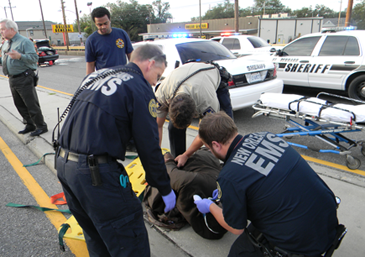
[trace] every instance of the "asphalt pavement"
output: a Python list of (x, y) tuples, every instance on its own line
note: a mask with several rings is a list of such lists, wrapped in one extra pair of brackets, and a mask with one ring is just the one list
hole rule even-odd
[[(341, 246), (333, 256), (363, 256), (365, 251), (365, 247), (363, 243), (365, 239), (365, 219), (362, 217), (365, 212), (365, 176), (358, 175), (345, 170), (335, 168), (313, 162), (309, 162), (312, 167), (322, 178), (342, 201), (338, 211), (339, 222), (345, 224), (348, 229), (348, 233), (344, 239)], [(40, 158), (43, 154), (53, 152), (52, 143), (52, 132), (57, 122), (57, 108), (62, 115), (64, 110), (70, 101), (71, 97), (58, 92), (48, 90), (44, 84), (40, 87), (36, 87), (40, 103), (45, 120), (48, 125), (48, 132), (38, 137), (30, 137), (29, 134), (23, 135), (16, 134), (25, 127), (21, 117), (14, 105), (9, 86), (7, 77), (0, 76), (0, 120), (26, 145)], [(202, 238), (194, 232), (190, 226), (186, 226), (178, 231), (173, 231), (152, 227), (146, 222), (149, 232), (152, 256), (192, 256), (196, 257), (213, 256), (226, 256), (236, 236), (228, 232), (221, 240), (207, 240)], [(55, 176), (56, 172), (54, 168), (54, 156), (44, 156), (44, 162), (50, 170), (49, 176)], [(187, 142), (189, 145), (197, 134), (197, 130), (189, 128), (187, 134)], [(169, 148), (166, 123), (165, 125), (162, 146), (164, 148)], [(0, 137), (2, 133), (0, 130)]]

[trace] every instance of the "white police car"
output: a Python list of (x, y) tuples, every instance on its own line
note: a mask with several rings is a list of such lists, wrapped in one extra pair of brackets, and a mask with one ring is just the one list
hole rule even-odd
[[(269, 58), (265, 58), (261, 60), (253, 59), (249, 57), (238, 58), (232, 54), (229, 50), (222, 45), (212, 41), (203, 39), (183, 38), (167, 39), (154, 41), (147, 43), (158, 45), (166, 55), (168, 65), (162, 77), (166, 77), (172, 70), (179, 66), (191, 61), (199, 61), (204, 62), (209, 61), (213, 61), (226, 68), (233, 78), (229, 83), (229, 89), (233, 110), (237, 110), (243, 108), (251, 106), (256, 103), (262, 93), (269, 92), (281, 93), (283, 88), (283, 82), (276, 77), (276, 68)], [(133, 43), (133, 47), (136, 48), (145, 42)]]
[(277, 67), (278, 77), (283, 80), (285, 85), (310, 87), (346, 91), (351, 98), (365, 101), (365, 31), (355, 31), (345, 31), (328, 33), (314, 33), (303, 36), (290, 43), (281, 50), (277, 52), (273, 59)]
[(210, 40), (219, 42), (232, 52), (235, 56), (240, 57), (247, 55), (273, 55), (277, 49), (269, 44), (263, 39), (259, 37), (250, 35), (235, 35), (231, 36), (226, 36), (214, 37), (210, 39)]

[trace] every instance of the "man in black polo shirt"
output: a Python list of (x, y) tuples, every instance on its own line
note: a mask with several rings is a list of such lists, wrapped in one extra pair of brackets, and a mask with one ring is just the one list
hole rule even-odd
[[(195, 201), (200, 212), (205, 213), (211, 212), (222, 226), (233, 233), (240, 235), (231, 248), (229, 256), (264, 256), (260, 250), (254, 246), (250, 234), (262, 233), (271, 248), (277, 247), (288, 253), (288, 256), (317, 257), (328, 250), (334, 241), (338, 225), (335, 196), (325, 183), (313, 170), (301, 156), (284, 140), (268, 132), (260, 132), (249, 134), (245, 136), (239, 135), (237, 128), (231, 118), (222, 112), (208, 115), (202, 119), (199, 129), (199, 135), (203, 142), (213, 153), (217, 157), (225, 162), (217, 180), (218, 186), (218, 196), (223, 206), (223, 210), (207, 198)], [(247, 227), (249, 219), (252, 224)]]

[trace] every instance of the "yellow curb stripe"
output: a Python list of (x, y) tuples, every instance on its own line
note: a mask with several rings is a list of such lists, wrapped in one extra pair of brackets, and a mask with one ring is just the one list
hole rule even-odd
[(38, 85), (37, 87), (38, 87), (48, 90), (63, 94), (70, 96), (73, 96), (73, 94), (68, 93), (61, 91), (53, 89)]
[(317, 163), (323, 165), (338, 169), (339, 169), (353, 173), (360, 175), (365, 176), (365, 171), (360, 170), (356, 169), (354, 170), (350, 169), (343, 165), (341, 165), (334, 163), (326, 161), (325, 161), (311, 157), (303, 155), (301, 155), (305, 160)]
[[(73, 96), (73, 94), (68, 93), (61, 91), (49, 88), (39, 85), (37, 85), (38, 87), (48, 90), (63, 94), (71, 96)], [(1, 75), (0, 76), (0, 77), (7, 78), (8, 78), (7, 76)]]
[[(38, 204), (40, 206), (49, 208), (58, 209), (56, 205), (50, 203), (50, 198), (41, 187), (29, 172), (23, 165), (17, 157), (11, 150), (0, 136), (0, 149), (9, 162), (12, 166)], [(89, 256), (86, 245), (84, 241), (65, 239), (66, 242), (72, 252), (78, 257), (87, 257)], [(57, 230), (61, 225), (67, 221), (67, 220), (63, 214), (59, 212), (46, 211), (45, 213), (47, 217)]]

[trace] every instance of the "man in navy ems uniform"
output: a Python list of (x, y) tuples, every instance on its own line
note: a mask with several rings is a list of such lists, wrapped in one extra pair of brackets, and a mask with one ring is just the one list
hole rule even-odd
[[(262, 233), (271, 248), (275, 246), (289, 254), (284, 256), (318, 257), (329, 249), (335, 239), (338, 223), (336, 210), (337, 206), (334, 194), (325, 183), (312, 169), (302, 157), (284, 140), (268, 132), (262, 132), (254, 133), (244, 136), (238, 134), (236, 124), (225, 114), (221, 112), (208, 115), (201, 120), (199, 131), (200, 138), (216, 157), (224, 161), (224, 166), (217, 179), (218, 187), (218, 197), (223, 205), (223, 209), (208, 199), (204, 199), (195, 201), (200, 212), (205, 213), (211, 212), (222, 226), (233, 233), (240, 235), (231, 247), (229, 256), (264, 256), (262, 252), (252, 243), (250, 234)], [(251, 220), (251, 225), (247, 228), (247, 220)]]
[(75, 92), (76, 97), (63, 126), (59, 140), (59, 148), (57, 162), (57, 169), (58, 177), (62, 185), (70, 210), (83, 230), (90, 256), (150, 256), (150, 252), (147, 232), (144, 225), (141, 203), (133, 191), (124, 167), (116, 159), (125, 160), (126, 143), (133, 137), (145, 172), (148, 184), (157, 188), (163, 197), (166, 213), (175, 207), (176, 197), (171, 188), (162, 153), (159, 144), (158, 131), (156, 121), (156, 102), (152, 87), (163, 73), (166, 66), (166, 58), (157, 46), (149, 45), (143, 45), (133, 52), (130, 63), (125, 66), (119, 66), (109, 69), (103, 69), (89, 75), (81, 84), (81, 92)]

